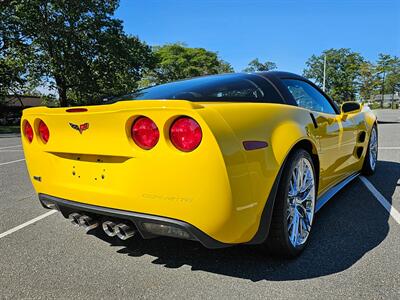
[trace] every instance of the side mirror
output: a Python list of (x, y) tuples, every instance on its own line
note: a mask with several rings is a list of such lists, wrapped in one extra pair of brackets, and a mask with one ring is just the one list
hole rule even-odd
[(360, 112), (362, 109), (362, 107), (360, 103), (356, 102), (346, 102), (341, 105), (341, 111), (343, 115), (354, 114)]

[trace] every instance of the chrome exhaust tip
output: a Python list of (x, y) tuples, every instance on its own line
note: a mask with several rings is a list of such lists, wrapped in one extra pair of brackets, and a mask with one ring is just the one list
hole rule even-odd
[(80, 225), (79, 218), (80, 220), (81, 216), (79, 213), (72, 213), (70, 214), (69, 214), (68, 218), (72, 224), (76, 227), (79, 227)]
[(102, 227), (104, 231), (109, 237), (113, 237), (117, 235), (119, 230), (117, 226), (114, 222), (110, 221), (106, 221), (102, 223)]
[(136, 230), (129, 226), (125, 224), (122, 223), (117, 225), (117, 236), (122, 240), (126, 240), (130, 238), (135, 235), (136, 231)]
[(87, 231), (91, 230), (95, 228), (99, 225), (97, 221), (86, 215), (82, 215), (79, 219), (79, 225), (81, 226)]

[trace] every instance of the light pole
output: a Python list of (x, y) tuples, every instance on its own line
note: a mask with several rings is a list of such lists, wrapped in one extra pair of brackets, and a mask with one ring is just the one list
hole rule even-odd
[(386, 73), (385, 75), (385, 71), (383, 71), (382, 84), (382, 97), (381, 101), (382, 100), (381, 104), (381, 108), (383, 108), (384, 102), (384, 91), (385, 77)]
[(323, 90), (325, 93), (326, 85), (326, 54), (324, 55), (324, 59), (323, 74)]

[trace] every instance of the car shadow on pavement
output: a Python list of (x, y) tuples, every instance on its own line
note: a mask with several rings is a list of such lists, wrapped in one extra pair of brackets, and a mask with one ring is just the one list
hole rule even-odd
[[(358, 178), (339, 193), (324, 207), (318, 213), (309, 245), (298, 259), (287, 260), (271, 257), (259, 246), (242, 245), (228, 248), (213, 250), (207, 249), (197, 242), (166, 238), (158, 238), (147, 240), (136, 237), (124, 242), (117, 239), (107, 237), (101, 230), (97, 229), (90, 233), (119, 248), (118, 253), (135, 257), (147, 255), (155, 257), (153, 263), (169, 268), (179, 268), (187, 264), (194, 271), (198, 270), (255, 281), (266, 280), (275, 281), (298, 280), (323, 276), (340, 272), (350, 267), (367, 253), (379, 245), (387, 236), (389, 229), (388, 220), (389, 214), (375, 199)], [(386, 175), (386, 170), (400, 168), (400, 164), (386, 161), (378, 161), (376, 177)], [(385, 185), (392, 190), (392, 195), (399, 179), (398, 176), (390, 177), (385, 177)]]

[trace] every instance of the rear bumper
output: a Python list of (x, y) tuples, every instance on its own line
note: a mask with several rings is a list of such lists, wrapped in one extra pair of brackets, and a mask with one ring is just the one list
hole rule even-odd
[(146, 231), (142, 223), (152, 223), (172, 226), (180, 229), (189, 234), (191, 240), (199, 241), (204, 246), (211, 249), (222, 248), (230, 246), (231, 244), (221, 242), (214, 239), (191, 224), (178, 220), (159, 216), (109, 208), (98, 206), (81, 203), (60, 198), (44, 194), (39, 194), (39, 199), (43, 207), (48, 208), (48, 204), (54, 204), (55, 208), (61, 212), (63, 216), (67, 218), (70, 213), (75, 212), (79, 212), (89, 214), (99, 219), (109, 217), (114, 219), (125, 220), (132, 222), (143, 238), (152, 238), (154, 235)]
[[(167, 220), (178, 220), (183, 224), (189, 224), (196, 229), (191, 230), (193, 238), (197, 239), (207, 246), (214, 247), (203, 238), (201, 233), (223, 245), (249, 243), (259, 236), (259, 228), (264, 226), (264, 209), (279, 167), (271, 148), (245, 151), (241, 142), (229, 125), (218, 112), (212, 109), (192, 109), (190, 103), (171, 107), (164, 106), (164, 102), (155, 102), (149, 106), (148, 100), (139, 105), (131, 108), (113, 110), (117, 106), (89, 108), (90, 113), (74, 114), (66, 113), (64, 109), (29, 110), (24, 113), (23, 122), (28, 120), (35, 130), (35, 138), (30, 144), (26, 138), (22, 139), (29, 174), (37, 194), (50, 195), (59, 199), (100, 209), (100, 214), (104, 214), (104, 210), (120, 213), (132, 212), (134, 216), (161, 216)], [(173, 120), (181, 115), (186, 115), (196, 120), (202, 128), (203, 138), (200, 146), (192, 152), (178, 151), (169, 140), (168, 128)], [(130, 129), (135, 116), (149, 114), (160, 130), (160, 137), (158, 145), (149, 151), (139, 148), (130, 137)], [(54, 134), (47, 144), (42, 143), (37, 134), (38, 120), (43, 120)], [(76, 124), (90, 123), (90, 129), (81, 134), (71, 129), (69, 122)], [(245, 134), (247, 138), (258, 136), (253, 134)]]

